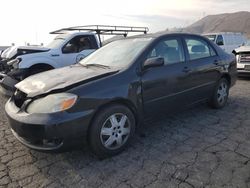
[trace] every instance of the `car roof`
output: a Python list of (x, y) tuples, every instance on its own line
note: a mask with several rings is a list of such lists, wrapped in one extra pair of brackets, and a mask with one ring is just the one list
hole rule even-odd
[(203, 36), (196, 34), (191, 33), (177, 32), (170, 32), (168, 33), (153, 33), (145, 34), (130, 36), (120, 40), (124, 40), (129, 39), (140, 38), (157, 38), (171, 36), (192, 36), (205, 38)]
[(64, 32), (66, 33), (57, 34), (56, 37), (57, 38), (63, 37), (64, 38), (72, 37), (82, 35), (96, 35), (94, 33), (88, 32), (70, 32), (72, 33), (68, 32)]
[(216, 32), (212, 33), (204, 33), (201, 35), (243, 35), (243, 33), (239, 32)]

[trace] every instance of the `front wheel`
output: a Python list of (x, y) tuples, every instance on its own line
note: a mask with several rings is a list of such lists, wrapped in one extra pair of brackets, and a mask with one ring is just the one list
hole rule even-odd
[(226, 104), (228, 99), (229, 93), (229, 86), (230, 88), (228, 80), (224, 78), (222, 78), (218, 83), (215, 89), (212, 97), (210, 101), (210, 105), (214, 108), (218, 109), (224, 107)]
[(121, 152), (128, 144), (135, 131), (135, 118), (133, 113), (126, 107), (122, 105), (112, 105), (100, 111), (95, 118), (90, 128), (89, 135), (89, 142), (91, 149), (98, 157), (103, 158), (115, 155)]
[(43, 72), (54, 69), (52, 66), (48, 65), (41, 65), (37, 64), (39, 65), (34, 65), (34, 66), (29, 68), (28, 72), (24, 75), (22, 75), (21, 80), (22, 80), (32, 75), (33, 75)]

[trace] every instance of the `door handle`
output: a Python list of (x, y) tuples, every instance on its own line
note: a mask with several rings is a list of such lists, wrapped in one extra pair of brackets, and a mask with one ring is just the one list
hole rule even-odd
[(187, 73), (191, 71), (192, 70), (187, 67), (184, 67), (183, 72)]

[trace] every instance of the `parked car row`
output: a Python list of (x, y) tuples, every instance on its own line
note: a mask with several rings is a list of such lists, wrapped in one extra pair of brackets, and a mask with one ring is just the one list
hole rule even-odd
[[(11, 95), (15, 90), (15, 84), (29, 76), (35, 74), (49, 70), (62, 67), (71, 65), (77, 63), (82, 59), (86, 57), (94, 51), (102, 46), (100, 35), (123, 35), (126, 37), (128, 33), (134, 32), (135, 33), (147, 33), (149, 28), (143, 27), (135, 27), (113, 26), (108, 26), (98, 25), (96, 26), (81, 26), (75, 27), (65, 28), (51, 32), (50, 34), (57, 34), (54, 40), (45, 47), (33, 46), (23, 46), (17, 47), (13, 46), (4, 51), (1, 57), (2, 59), (0, 63), (0, 88), (2, 92), (7, 95)], [(79, 32), (72, 32), (70, 31), (81, 31)]]
[(32, 75), (15, 85), (16, 90), (6, 104), (5, 109), (12, 132), (19, 141), (30, 148), (43, 151), (57, 151), (79, 143), (87, 142), (93, 152), (100, 157), (108, 157), (119, 153), (128, 145), (137, 129), (143, 129), (143, 120), (149, 116), (153, 116), (161, 111), (172, 113), (202, 102), (208, 102), (212, 108), (221, 108), (225, 106), (228, 98), (230, 87), (234, 85), (237, 76), (235, 56), (225, 52), (215, 44), (206, 38), (198, 35), (181, 33), (174, 33), (170, 34), (151, 34), (128, 37), (110, 43), (95, 51), (74, 65), (67, 66)]
[(216, 33), (202, 34), (205, 36), (210, 40), (214, 42), (219, 46), (226, 52), (229, 53), (233, 53), (234, 50), (239, 47), (247, 43), (247, 39), (244, 35), (243, 33), (225, 32), (220, 32)]
[(236, 56), (238, 76), (250, 76), (250, 43), (244, 35), (245, 34), (240, 33), (226, 32), (219, 32), (221, 33), (216, 33), (204, 34), (204, 36), (215, 43), (220, 47), (226, 52), (230, 54), (232, 53)]
[(241, 76), (250, 76), (250, 41), (248, 41), (245, 45), (235, 49), (234, 52), (234, 53), (236, 56), (237, 63), (237, 67), (238, 75)]
[[(77, 62), (81, 58), (88, 55), (98, 48), (99, 48), (99, 42), (98, 44), (94, 34), (90, 35), (78, 32), (80, 33), (68, 34), (61, 34), (56, 37), (52, 42), (45, 47), (31, 46), (15, 47), (11, 47), (5, 51), (2, 55), (2, 60), (1, 64), (2, 72), (0, 75), (2, 91), (3, 89), (7, 95), (11, 95), (15, 90), (14, 85), (25, 78), (31, 75), (53, 69), (73, 64)], [(85, 40), (93, 41), (91, 45), (84, 42)], [(85, 47), (86, 48), (83, 50), (79, 48)]]

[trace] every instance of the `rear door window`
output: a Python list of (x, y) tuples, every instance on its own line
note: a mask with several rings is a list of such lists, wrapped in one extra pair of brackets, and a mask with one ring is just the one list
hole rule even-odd
[(185, 39), (185, 40), (188, 50), (189, 59), (192, 60), (193, 60), (215, 56), (216, 54), (212, 47), (205, 41), (201, 39), (191, 38), (190, 38)]

